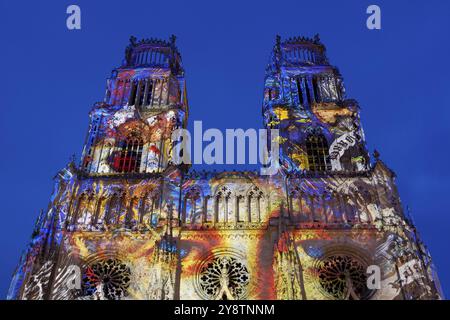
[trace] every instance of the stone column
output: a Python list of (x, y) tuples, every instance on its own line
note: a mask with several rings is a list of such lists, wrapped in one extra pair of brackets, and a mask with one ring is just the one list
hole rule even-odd
[(136, 92), (135, 105), (137, 107), (141, 106), (140, 105), (141, 89), (141, 88), (143, 84), (143, 80), (139, 80), (137, 84)]
[(235, 197), (235, 223), (236, 225), (239, 221), (239, 203), (240, 197), (241, 196), (237, 195)]
[(258, 196), (256, 200), (257, 200), (257, 222), (260, 222), (261, 221), (260, 206), (260, 197), (262, 196)]
[(225, 196), (224, 199), (224, 205), (225, 209), (224, 216), (224, 223), (227, 223), (228, 221), (228, 208), (229, 196)]
[(247, 199), (247, 222), (251, 222), (251, 201), (252, 199), (250, 195), (249, 195)]
[(182, 224), (185, 224), (186, 223), (187, 207), (187, 200), (185, 197), (183, 201), (182, 218)]
[(207, 221), (207, 216), (208, 202), (209, 196), (205, 196), (203, 199), (203, 206), (202, 219), (202, 223), (208, 222)]
[(218, 217), (219, 203), (219, 198), (220, 200), (219, 196), (216, 196), (214, 199), (214, 209), (213, 222), (215, 225), (218, 221)]
[(147, 106), (146, 101), (147, 101), (148, 91), (148, 90), (150, 79), (146, 79), (144, 80), (145, 82), (144, 94), (142, 107), (143, 106)]

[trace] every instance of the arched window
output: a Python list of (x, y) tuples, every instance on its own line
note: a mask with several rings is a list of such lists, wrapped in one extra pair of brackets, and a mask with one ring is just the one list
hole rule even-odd
[(250, 222), (260, 222), (261, 220), (262, 203), (264, 198), (264, 194), (263, 193), (257, 186), (253, 186), (247, 194), (247, 216), (245, 221)]
[(82, 193), (79, 197), (75, 211), (73, 214), (72, 218), (72, 222), (70, 222), (74, 225), (79, 223), (78, 222), (79, 218), (83, 216), (86, 209), (87, 203), (87, 199), (88, 199), (85, 193)]
[(227, 223), (232, 217), (232, 212), (231, 191), (228, 187), (224, 186), (217, 191), (215, 198), (216, 198), (215, 207), (214, 222)]
[(91, 195), (86, 195), (84, 203), (82, 207), (80, 207), (80, 210), (78, 214), (79, 215), (78, 222), (79, 223), (83, 225), (89, 225), (92, 220), (92, 206), (94, 202), (94, 198), (93, 194), (89, 194)]
[(120, 205), (121, 205), (119, 197), (115, 194), (113, 194), (110, 199), (109, 201), (104, 220), (106, 225), (116, 224), (114, 223), (118, 220), (118, 216), (120, 209)]
[(105, 217), (104, 218), (106, 208), (107, 198), (103, 196), (101, 196), (98, 200), (96, 205), (95, 214), (93, 218), (92, 224), (95, 225), (99, 223), (99, 222), (103, 222)]
[(143, 144), (143, 140), (139, 137), (131, 136), (119, 142), (119, 152), (115, 154), (113, 168), (118, 172), (128, 173), (139, 172), (141, 163)]
[(106, 173), (110, 171), (110, 166), (109, 168), (108, 160), (110, 157), (113, 151), (113, 145), (111, 142), (108, 142), (104, 143), (101, 149), (99, 158), (100, 158), (99, 162), (97, 166), (97, 172), (100, 173)]
[(202, 216), (203, 212), (201, 204), (202, 201), (201, 192), (198, 188), (190, 188), (186, 193), (184, 201), (183, 223), (189, 223), (193, 224), (202, 222)]
[(147, 192), (140, 197), (139, 204), (139, 210), (138, 223), (144, 226), (148, 226), (157, 227), (159, 220), (159, 215), (160, 211), (159, 202), (160, 194), (158, 190), (152, 188)]
[(134, 226), (138, 223), (139, 219), (139, 200), (137, 197), (133, 197), (130, 202), (125, 219), (125, 223), (126, 227), (132, 228)]
[(326, 138), (321, 134), (317, 135), (310, 135), (306, 140), (306, 148), (308, 159), (308, 167), (310, 171), (324, 171), (331, 170), (331, 166), (329, 158), (328, 149), (328, 144)]

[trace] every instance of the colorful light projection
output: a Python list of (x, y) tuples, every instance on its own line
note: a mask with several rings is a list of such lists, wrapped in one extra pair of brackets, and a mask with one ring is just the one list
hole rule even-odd
[[(30, 244), (22, 256), (8, 294), (8, 299), (361, 299), (437, 299), (442, 297), (429, 254), (421, 242), (411, 221), (403, 212), (392, 172), (377, 157), (372, 165), (366, 149), (357, 101), (346, 99), (342, 78), (336, 68), (329, 64), (319, 38), (277, 39), (266, 70), (263, 109), (265, 127), (278, 129), (282, 167), (275, 176), (262, 176), (255, 172), (199, 172), (171, 163), (171, 131), (185, 126), (188, 110), (181, 60), (172, 37), (169, 42), (152, 39), (138, 41), (133, 37), (126, 52), (124, 65), (114, 70), (108, 82), (105, 101), (95, 105), (90, 114), (91, 121), (80, 168), (72, 162), (57, 175), (49, 209), (38, 218)], [(381, 289), (374, 290), (361, 286), (368, 276), (364, 271), (371, 264), (382, 270)], [(79, 268), (82, 277), (79, 290), (67, 287), (74, 267)]]

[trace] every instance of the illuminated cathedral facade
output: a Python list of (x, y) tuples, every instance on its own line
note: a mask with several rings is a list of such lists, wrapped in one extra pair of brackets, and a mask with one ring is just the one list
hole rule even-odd
[(409, 217), (403, 210), (395, 183), (395, 175), (379, 158), (379, 154), (369, 155), (360, 121), (358, 102), (346, 97), (342, 76), (328, 61), (325, 48), (319, 38), (294, 37), (283, 41), (277, 37), (266, 69), (262, 110), (264, 127), (279, 130), (280, 162), (276, 175), (266, 175), (248, 171), (198, 172), (188, 165), (175, 165), (173, 159), (174, 146), (170, 135), (175, 129), (186, 128), (189, 110), (182, 61), (173, 36), (168, 40), (130, 38), (122, 65), (114, 70), (107, 82), (105, 100), (94, 105), (89, 113), (90, 123), (80, 163), (71, 162), (55, 176), (55, 187), (48, 207), (37, 219), (30, 243), (22, 255), (9, 290), (8, 299), (207, 299), (211, 300), (264, 299), (443, 299), (430, 256)]

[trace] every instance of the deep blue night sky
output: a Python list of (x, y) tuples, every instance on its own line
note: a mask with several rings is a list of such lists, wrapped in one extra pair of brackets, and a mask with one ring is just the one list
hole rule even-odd
[[(195, 1), (45, 1), (0, 1), (0, 29), (2, 73), (0, 80), (1, 207), (2, 229), (1, 233), (0, 297), (4, 297), (20, 254), (27, 244), (39, 210), (46, 207), (53, 187), (52, 178), (74, 152), (79, 159), (88, 124), (88, 113), (93, 103), (103, 99), (105, 81), (113, 67), (120, 65), (129, 36), (166, 38), (175, 33), (186, 71), (191, 126), (194, 120), (203, 120), (203, 128), (259, 128), (261, 124), (261, 107), (264, 70), (277, 32), (284, 38), (299, 35), (312, 36), (319, 32), (331, 63), (338, 66), (344, 77), (348, 97), (358, 99), (362, 110), (362, 118), (369, 149), (379, 149), (383, 161), (396, 172), (403, 205), (408, 205), (423, 239), (430, 249), (436, 264), (444, 291), (450, 293), (450, 259), (447, 255), (450, 243), (449, 180), (450, 94), (448, 78), (450, 74), (450, 34), (450, 1), (317, 1)], [(71, 4), (80, 5), (82, 13), (82, 31), (69, 31), (66, 27), (66, 7)], [(371, 4), (380, 5), (382, 12), (382, 31), (371, 31), (366, 28), (366, 7)]]

